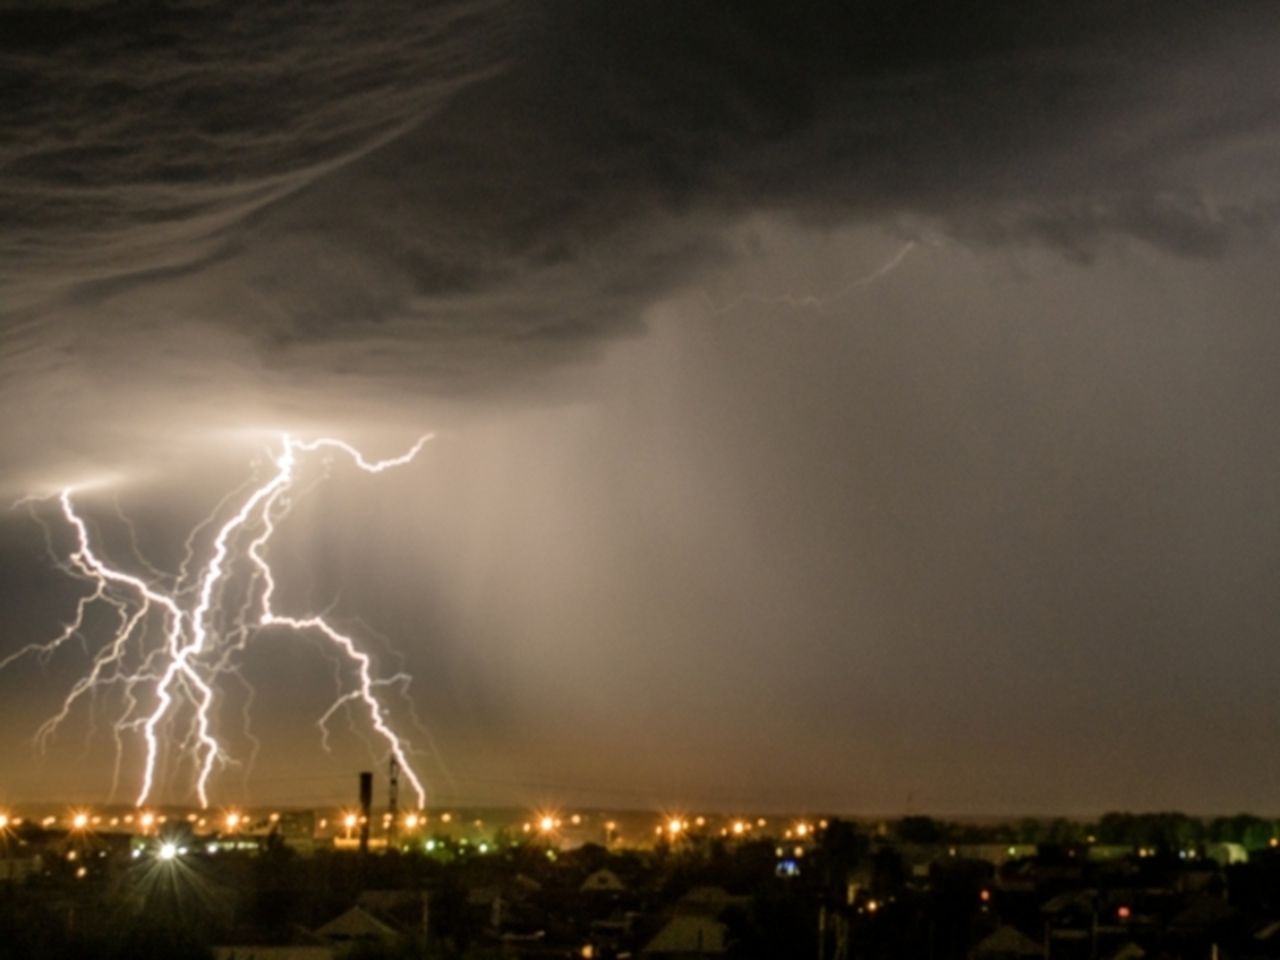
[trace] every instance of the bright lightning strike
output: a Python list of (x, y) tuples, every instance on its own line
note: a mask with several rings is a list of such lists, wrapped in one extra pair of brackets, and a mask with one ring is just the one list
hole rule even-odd
[[(159, 586), (152, 567), (149, 580), (111, 566), (93, 546), (89, 528), (74, 506), (75, 487), (64, 489), (57, 498), (76, 545), (63, 567), (93, 587), (76, 605), (74, 616), (51, 641), (29, 645), (0, 661), (0, 669), (29, 654), (45, 659), (73, 640), (86, 637), (92, 612), (105, 607), (113, 626), (86, 673), (72, 686), (59, 711), (39, 728), (36, 739), (43, 746), (82, 698), (110, 687), (120, 688), (123, 711), (114, 724), (117, 777), (128, 734), (139, 736), (144, 758), (136, 802), (141, 807), (153, 796), (169, 730), (185, 718), (189, 727), (178, 748), (194, 769), (193, 787), (201, 805), (208, 808), (210, 782), (219, 766), (232, 761), (214, 731), (221, 679), (234, 671), (233, 657), (256, 633), (271, 628), (315, 635), (326, 641), (351, 679), (318, 723), (327, 739), (327, 720), (342, 707), (359, 707), (415, 790), (420, 806), (425, 806), (425, 789), (411, 762), (409, 742), (395, 730), (379, 692), (392, 685), (403, 690), (410, 679), (403, 673), (381, 678), (359, 642), (316, 613), (288, 614), (275, 608), (276, 580), (266, 554), (278, 520), (287, 512), (300, 456), (322, 451), (343, 454), (360, 470), (373, 475), (411, 463), (431, 436), (423, 436), (403, 455), (374, 462), (350, 444), (331, 438), (302, 441), (285, 434), (268, 480), (243, 492), (238, 508), (217, 528), (206, 563), (192, 570), (200, 526), (186, 541), (187, 556), (170, 584)], [(236, 576), (243, 578), (235, 614), (224, 612)], [(151, 639), (158, 624), (160, 637)]]

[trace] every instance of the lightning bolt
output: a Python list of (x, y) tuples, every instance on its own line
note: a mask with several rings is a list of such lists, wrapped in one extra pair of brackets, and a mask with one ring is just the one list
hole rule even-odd
[(871, 285), (894, 271), (916, 248), (916, 241), (906, 241), (893, 256), (873, 270), (850, 280), (837, 290), (823, 296), (811, 293), (783, 293), (771, 296), (755, 295), (744, 295), (722, 304), (717, 305), (708, 293), (703, 294), (715, 316), (727, 314), (747, 302), (800, 309), (809, 309), (821, 313), (832, 303), (847, 297), (859, 289)]
[[(343, 455), (364, 473), (376, 474), (412, 463), (432, 435), (422, 436), (405, 454), (373, 461), (352, 445), (334, 438), (300, 440), (284, 434), (269, 478), (225, 498), (214, 511), (216, 516), (238, 501), (238, 508), (218, 526), (204, 566), (195, 567), (199, 534), (215, 522), (207, 518), (187, 537), (178, 574), (168, 578), (140, 557), (133, 529), (129, 530), (130, 545), (150, 580), (111, 566), (95, 548), (89, 526), (75, 508), (76, 487), (65, 488), (56, 498), (74, 540), (74, 550), (59, 565), (92, 588), (77, 601), (74, 616), (51, 641), (29, 644), (0, 661), (0, 670), (29, 655), (45, 661), (74, 639), (89, 633), (91, 610), (104, 606), (114, 613), (114, 628), (65, 697), (60, 710), (39, 727), (35, 740), (42, 748), (84, 696), (109, 686), (121, 687), (123, 708), (112, 729), (117, 749), (114, 782), (118, 781), (126, 733), (136, 733), (142, 741), (142, 773), (135, 804), (142, 807), (153, 795), (169, 729), (188, 713), (190, 728), (179, 749), (193, 762), (193, 789), (202, 807), (209, 807), (210, 783), (219, 765), (233, 762), (214, 732), (219, 687), (229, 673), (240, 679), (233, 656), (256, 636), (270, 629), (321, 636), (355, 678), (317, 722), (327, 749), (327, 722), (339, 708), (359, 705), (416, 793), (420, 807), (425, 805), (426, 791), (411, 761), (411, 744), (393, 728), (391, 714), (378, 694), (390, 686), (406, 693), (410, 679), (403, 671), (386, 678), (376, 675), (374, 662), (355, 637), (339, 630), (322, 613), (284, 613), (275, 609), (276, 579), (267, 552), (279, 521), (288, 511), (300, 456), (322, 452)], [(221, 610), (238, 570), (244, 571), (238, 612), (229, 616)], [(158, 643), (152, 639), (156, 622), (162, 627)]]

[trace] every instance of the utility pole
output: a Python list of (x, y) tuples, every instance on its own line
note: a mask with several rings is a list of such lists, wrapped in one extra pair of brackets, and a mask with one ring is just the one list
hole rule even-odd
[(365, 771), (360, 773), (359, 777), (360, 825), (360, 852), (363, 858), (367, 856), (369, 847), (370, 821), (372, 803), (373, 781), (373, 773)]

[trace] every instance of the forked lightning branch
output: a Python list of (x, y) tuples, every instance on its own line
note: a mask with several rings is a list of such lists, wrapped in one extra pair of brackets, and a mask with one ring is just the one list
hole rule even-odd
[[(265, 628), (289, 630), (313, 635), (330, 647), (341, 668), (337, 699), (319, 720), (321, 727), (342, 707), (355, 707), (412, 784), (420, 807), (425, 805), (425, 791), (411, 761), (409, 741), (395, 729), (383, 695), (408, 684), (405, 674), (381, 675), (356, 637), (344, 632), (319, 613), (280, 610), (269, 548), (278, 523), (288, 509), (300, 458), (325, 450), (347, 458), (361, 471), (376, 474), (411, 463), (431, 437), (421, 437), (407, 452), (391, 459), (372, 461), (351, 445), (331, 437), (305, 441), (283, 435), (269, 478), (245, 492), (231, 516), (214, 518), (216, 528), (203, 565), (193, 567), (198, 529), (187, 541), (187, 556), (176, 575), (166, 579), (150, 568), (142, 575), (117, 568), (94, 543), (90, 528), (76, 508), (75, 487), (63, 489), (57, 499), (75, 546), (62, 566), (88, 586), (63, 630), (47, 642), (30, 644), (0, 661), (0, 669), (26, 656), (48, 657), (75, 640), (85, 641), (92, 652), (89, 668), (72, 686), (59, 709), (37, 732), (37, 742), (44, 743), (85, 697), (91, 700), (109, 688), (118, 691), (119, 713), (111, 726), (117, 752), (116, 773), (127, 750), (140, 750), (142, 769), (136, 800), (139, 806), (155, 796), (160, 765), (172, 756), (187, 765), (201, 806), (209, 806), (211, 781), (220, 767), (234, 760), (219, 739), (217, 720), (225, 682), (237, 669), (236, 655)], [(110, 624), (100, 645), (87, 635), (102, 622)]]

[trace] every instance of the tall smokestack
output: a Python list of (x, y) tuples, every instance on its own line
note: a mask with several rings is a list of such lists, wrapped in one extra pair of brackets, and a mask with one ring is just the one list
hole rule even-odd
[(368, 855), (373, 787), (373, 772), (360, 772), (359, 779), (359, 791), (361, 816), (360, 831), (360, 854)]
[(388, 805), (389, 820), (387, 832), (388, 848), (394, 847), (398, 831), (398, 762), (394, 756), (390, 758), (389, 773), (389, 782)]

